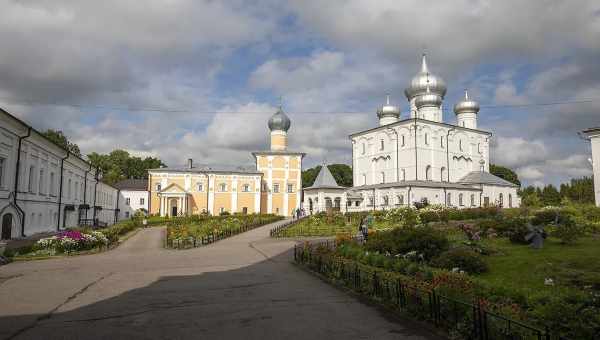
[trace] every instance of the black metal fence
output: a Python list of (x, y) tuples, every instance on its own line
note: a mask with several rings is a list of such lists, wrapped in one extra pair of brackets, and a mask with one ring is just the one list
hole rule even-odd
[(308, 217), (309, 216), (303, 216), (298, 219), (294, 219), (279, 225), (276, 227), (270, 230), (270, 237), (283, 237), (282, 232), (286, 229), (304, 219)]
[(210, 244), (229, 237), (237, 235), (256, 228), (264, 226), (266, 224), (258, 224), (254, 225), (248, 224), (250, 225), (242, 225), (238, 227), (229, 229), (212, 231), (211, 233), (200, 237), (199, 238), (191, 236), (184, 239), (177, 238), (177, 239), (170, 238), (168, 231), (165, 238), (166, 248), (183, 249), (199, 247)]
[(560, 335), (553, 334), (547, 329), (540, 329), (489, 311), (479, 302), (472, 303), (458, 300), (443, 295), (434, 290), (405, 283), (390, 273), (372, 267), (362, 266), (354, 261), (328, 256), (324, 256), (316, 249), (323, 247), (331, 249), (335, 247), (335, 241), (325, 241), (307, 246), (294, 246), (294, 260), (314, 272), (321, 274), (336, 284), (344, 286), (379, 303), (392, 308), (406, 315), (430, 322), (447, 332), (454, 338), (485, 340), (568, 340)]

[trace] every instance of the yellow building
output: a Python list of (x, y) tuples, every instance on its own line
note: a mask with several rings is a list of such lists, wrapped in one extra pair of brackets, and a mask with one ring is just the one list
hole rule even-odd
[(198, 214), (207, 212), (216, 215), (224, 212), (235, 213), (271, 213), (289, 217), (300, 207), (302, 186), (301, 175), (303, 153), (287, 151), (287, 135), (291, 122), (281, 108), (269, 119), (268, 125), (271, 132), (271, 148), (267, 151), (253, 152), (256, 163), (256, 169), (200, 167), (195, 167), (191, 158), (186, 167), (172, 168), (163, 168), (148, 170), (149, 174), (148, 189), (150, 193), (149, 212), (163, 216), (172, 216)]

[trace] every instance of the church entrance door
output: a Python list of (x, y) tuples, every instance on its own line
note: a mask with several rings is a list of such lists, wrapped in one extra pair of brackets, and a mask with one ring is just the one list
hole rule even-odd
[(11, 238), (12, 224), (12, 214), (8, 213), (3, 216), (2, 221), (1, 239), (5, 239), (7, 240)]
[(177, 216), (177, 206), (173, 206), (172, 209), (171, 215), (173, 216)]

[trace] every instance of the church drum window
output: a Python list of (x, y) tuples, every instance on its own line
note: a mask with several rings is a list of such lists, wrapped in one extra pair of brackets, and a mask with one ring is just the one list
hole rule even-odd
[(382, 138), (380, 141), (380, 151), (383, 151), (384, 149), (384, 141)]

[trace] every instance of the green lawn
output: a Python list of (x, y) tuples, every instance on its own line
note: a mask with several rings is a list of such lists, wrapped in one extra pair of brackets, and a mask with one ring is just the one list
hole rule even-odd
[[(528, 295), (537, 291), (544, 290), (560, 289), (566, 287), (582, 288), (586, 286), (595, 286), (596, 289), (600, 288), (600, 240), (589, 237), (581, 239), (573, 245), (563, 245), (556, 239), (550, 238), (546, 239), (543, 249), (533, 249), (529, 246), (512, 244), (506, 238), (483, 241), (498, 250), (497, 254), (486, 256), (485, 259), (489, 266), (489, 272), (478, 276), (483, 280), (517, 289)], [(543, 283), (546, 277), (554, 280), (555, 286), (548, 286)]]

